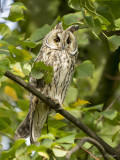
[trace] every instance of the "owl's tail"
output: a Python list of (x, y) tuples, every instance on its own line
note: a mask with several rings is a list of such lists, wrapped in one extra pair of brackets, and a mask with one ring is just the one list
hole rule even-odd
[(16, 140), (24, 138), (27, 138), (30, 134), (30, 126), (29, 113), (28, 113), (25, 119), (19, 126), (15, 133), (14, 138)]
[(31, 127), (30, 131), (31, 129), (30, 133), (31, 131), (30, 135), (30, 139), (31, 143), (32, 143), (36, 142), (39, 137), (40, 137), (42, 128), (43, 128), (44, 124), (45, 123), (49, 113), (49, 107), (44, 103), (40, 101), (39, 101), (35, 109), (35, 110), (31, 123)]
[(25, 120), (22, 122), (18, 128), (15, 133), (14, 138), (16, 140), (23, 138), (28, 138), (26, 137), (30, 136), (30, 140), (32, 144), (33, 143), (36, 142), (39, 137), (40, 137), (42, 128), (43, 128), (44, 124), (46, 121), (47, 117), (49, 113), (49, 107), (44, 103), (39, 100), (38, 101), (33, 99), (33, 103), (30, 104), (30, 109), (27, 115)]

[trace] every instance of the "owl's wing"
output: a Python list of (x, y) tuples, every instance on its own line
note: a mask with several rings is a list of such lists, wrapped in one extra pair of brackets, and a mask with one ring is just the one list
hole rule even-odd
[[(20, 125), (16, 131), (14, 136), (15, 140), (23, 138), (28, 138), (26, 137), (30, 136), (30, 139), (31, 143), (37, 142), (35, 141), (40, 137), (41, 133), (41, 131), (46, 120), (49, 112), (49, 107), (35, 96), (34, 95), (30, 93), (30, 104), (28, 113), (25, 119)], [(33, 87), (39, 89), (37, 90), (41, 90), (42, 87), (44, 87), (44, 84), (42, 80), (38, 80), (34, 79), (31, 75), (30, 79), (30, 83)]]
[[(30, 105), (28, 113), (25, 119), (19, 126), (15, 132), (14, 139), (17, 140), (23, 138), (28, 138), (26, 137), (30, 136), (30, 134), (31, 124), (30, 124), (32, 120), (31, 114), (34, 114), (34, 112), (33, 108), (36, 108), (34, 107), (36, 106), (33, 107), (33, 104), (32, 102), (34, 97), (31, 93), (30, 95)], [(36, 88), (37, 86), (37, 80), (31, 77), (30, 80), (30, 84), (34, 87)]]
[[(30, 139), (31, 143), (37, 142), (35, 141), (40, 137), (41, 133), (41, 131), (46, 120), (49, 112), (49, 107), (43, 102), (35, 96), (31, 94), (30, 97), (30, 106), (29, 110), (30, 124)], [(45, 84), (43, 80), (41, 79), (42, 80), (37, 80), (31, 77), (30, 80), (30, 84), (36, 88), (40, 91), (41, 91)]]

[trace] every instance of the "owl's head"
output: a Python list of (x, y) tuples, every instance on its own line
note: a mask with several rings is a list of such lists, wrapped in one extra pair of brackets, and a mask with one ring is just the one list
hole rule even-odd
[(76, 38), (75, 37), (73, 33), (75, 31), (79, 29), (80, 28), (76, 25), (71, 26), (65, 30), (63, 30), (62, 23), (58, 23), (52, 31), (50, 32), (49, 33), (45, 38), (44, 44), (48, 47), (53, 49), (62, 51), (65, 50), (68, 54), (73, 55), (75, 55), (78, 49), (77, 44)]

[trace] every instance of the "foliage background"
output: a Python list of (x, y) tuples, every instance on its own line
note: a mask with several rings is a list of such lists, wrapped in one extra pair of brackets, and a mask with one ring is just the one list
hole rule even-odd
[[(39, 140), (42, 144), (40, 146), (30, 145), (26, 144), (25, 140), (19, 140), (14, 143), (14, 133), (20, 123), (26, 116), (29, 106), (29, 93), (21, 87), (5, 77), (4, 73), (8, 70), (21, 77), (27, 82), (28, 82), (32, 64), (34, 59), (38, 53), (42, 43), (41, 39), (53, 28), (58, 21), (62, 21), (64, 29), (73, 24), (78, 24), (81, 29), (75, 33), (78, 42), (79, 50), (79, 54), (76, 66), (76, 70), (65, 100), (64, 105), (65, 109), (81, 120), (94, 131), (110, 145), (114, 147), (118, 145), (120, 138), (120, 112), (120, 102), (119, 98), (120, 90), (120, 74), (119, 70), (120, 66), (119, 62), (120, 60), (120, 30), (120, 9), (119, 0), (111, 1), (113, 0), (56, 0), (38, 0), (20, 1), (15, 0), (11, 7), (9, 16), (6, 19), (5, 23), (0, 23), (0, 33), (2, 36), (0, 43), (0, 140), (1, 160), (14, 159), (14, 160), (23, 159), (29, 160), (30, 159), (34, 160), (39, 159), (55, 159), (62, 160), (68, 151), (79, 142), (79, 138), (85, 137), (87, 135), (84, 133), (61, 116), (54, 113), (50, 115), (48, 121), (49, 133), (47, 133), (47, 124), (43, 127), (42, 135)], [(88, 154), (88, 153), (81, 149), (73, 155), (71, 159), (90, 160), (95, 159)], [(102, 156), (95, 147), (88, 143), (85, 143), (84, 148), (101, 160), (102, 160)], [(17, 26), (12, 32), (6, 24), (6, 21), (17, 22)], [(34, 71), (34, 76), (38, 75), (35, 69)], [(50, 81), (50, 77), (48, 72), (48, 81)], [(84, 101), (91, 102), (88, 104)], [(4, 12), (4, 4), (2, 12)]]

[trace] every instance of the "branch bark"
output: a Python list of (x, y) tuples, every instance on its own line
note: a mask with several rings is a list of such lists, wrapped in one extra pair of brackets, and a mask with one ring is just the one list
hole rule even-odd
[(44, 102), (57, 112), (59, 113), (75, 125), (83, 131), (89, 136), (97, 141), (103, 146), (107, 153), (108, 153), (117, 160), (120, 160), (120, 153), (119, 153), (114, 149), (110, 146), (103, 140), (97, 135), (89, 128), (76, 118), (68, 112), (62, 108), (58, 101), (56, 100), (54, 100), (49, 97), (44, 97), (46, 96), (40, 93), (42, 92), (40, 92), (28, 83), (27, 83), (19, 77), (15, 75), (8, 71), (4, 74), (6, 76), (20, 85), (25, 88), (25, 89), (33, 94)]
[(72, 154), (74, 153), (81, 148), (84, 144), (84, 143), (89, 142), (95, 145), (99, 150), (103, 156), (104, 158), (104, 160), (109, 160), (108, 156), (105, 150), (101, 144), (97, 141), (92, 138), (88, 137), (83, 137), (85, 138), (82, 138), (80, 142), (74, 147), (69, 151), (68, 152), (66, 156), (66, 160), (69, 160)]

